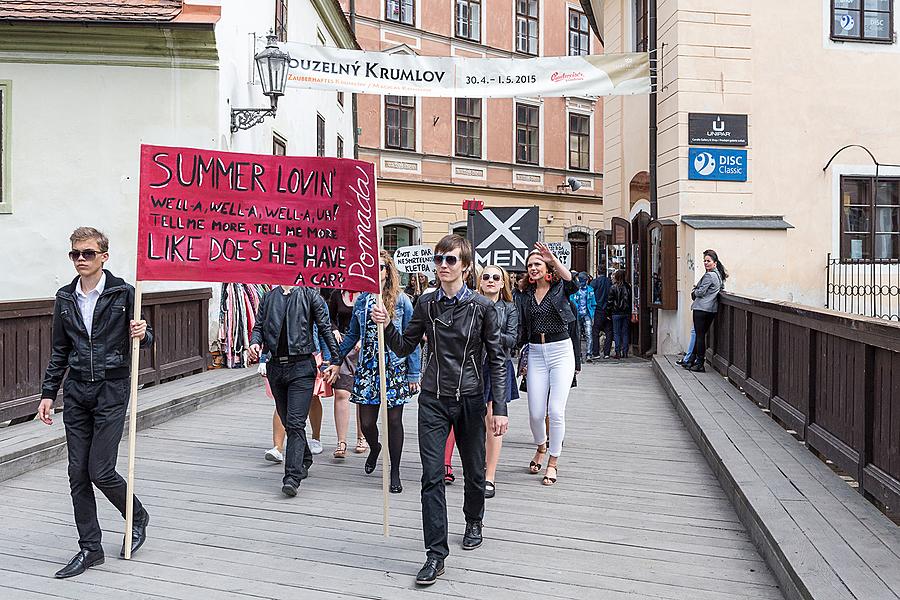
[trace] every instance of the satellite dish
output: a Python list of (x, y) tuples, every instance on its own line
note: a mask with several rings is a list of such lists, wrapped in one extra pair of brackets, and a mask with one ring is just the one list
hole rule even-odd
[(582, 187), (582, 183), (577, 180), (576, 178), (572, 177), (568, 177), (567, 182), (572, 191), (574, 192), (578, 190)]

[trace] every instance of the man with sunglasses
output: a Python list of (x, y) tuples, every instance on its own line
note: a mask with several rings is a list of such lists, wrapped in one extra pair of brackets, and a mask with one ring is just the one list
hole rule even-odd
[[(58, 579), (78, 576), (88, 568), (104, 563), (104, 556), (93, 488), (97, 487), (124, 517), (126, 511), (127, 483), (116, 471), (118, 448), (123, 432), (125, 414), (130, 394), (130, 366), (131, 338), (139, 339), (141, 348), (149, 348), (153, 341), (152, 331), (144, 320), (132, 320), (135, 291), (133, 287), (103, 268), (108, 258), (108, 238), (95, 228), (79, 227), (70, 237), (72, 249), (69, 255), (78, 274), (72, 282), (57, 292), (53, 312), (51, 356), (44, 377), (38, 418), (51, 426), (53, 406), (63, 379), (67, 372), (63, 392), (63, 418), (66, 434), (68, 457), (68, 472), (80, 550), (65, 567), (55, 574)], [(144, 544), (149, 515), (135, 496), (133, 508), (132, 555)], [(124, 556), (124, 543), (119, 556)]]
[(385, 326), (386, 344), (400, 357), (413, 352), (426, 334), (429, 358), (420, 387), (418, 419), (419, 447), (423, 470), (421, 495), (424, 539), (428, 558), (415, 579), (418, 585), (431, 585), (444, 571), (444, 560), (449, 554), (444, 472), (444, 448), (452, 425), (465, 475), (464, 505), (463, 510), (467, 522), (462, 544), (463, 550), (473, 550), (482, 544), (482, 523), (485, 499), (485, 423), (484, 380), (481, 371), (486, 353), (490, 370), (494, 401), (491, 428), (495, 436), (502, 436), (508, 428), (505, 368), (498, 319), (492, 303), (464, 285), (464, 275), (472, 268), (473, 256), (472, 247), (466, 239), (457, 235), (447, 235), (435, 247), (434, 257), (440, 288), (421, 297), (405, 330), (401, 333), (391, 323), (382, 305), (372, 310), (372, 320)]

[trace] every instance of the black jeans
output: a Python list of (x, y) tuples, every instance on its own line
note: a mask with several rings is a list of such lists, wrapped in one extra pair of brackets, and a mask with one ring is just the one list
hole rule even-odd
[[(130, 382), (129, 378), (91, 382), (83, 382), (68, 378), (64, 385), (64, 406), (63, 419), (65, 427), (68, 453), (68, 473), (76, 525), (79, 535), (79, 546), (90, 551), (102, 550), (101, 541), (102, 534), (97, 515), (93, 485), (97, 487), (124, 517), (126, 512), (127, 492), (127, 483), (116, 471), (118, 449), (123, 433), (125, 415), (130, 393)], [(135, 521), (139, 523), (146, 513), (140, 501), (135, 496), (133, 509)]]
[(698, 310), (693, 310), (693, 321), (695, 333), (695, 344), (693, 354), (695, 364), (703, 365), (705, 360), (707, 346), (706, 341), (707, 334), (717, 314), (718, 313)]
[(482, 395), (460, 398), (445, 396), (437, 397), (432, 393), (424, 391), (419, 396), (418, 426), (420, 456), (423, 470), (421, 497), (424, 540), (428, 557), (444, 559), (449, 555), (447, 511), (444, 478), (444, 452), (451, 425), (454, 430), (465, 481), (463, 511), (467, 522), (481, 521), (484, 513), (485, 463), (485, 426), (486, 404)]
[(286, 443), (284, 453), (285, 474), (282, 483), (297, 486), (308, 476), (309, 469), (313, 462), (313, 456), (308, 446), (305, 429), (314, 388), (316, 373), (315, 359), (311, 355), (294, 363), (280, 365), (275, 358), (267, 364), (267, 376), (275, 402), (277, 412), (286, 430)]
[(610, 354), (613, 340), (612, 323), (609, 315), (604, 311), (598, 309), (595, 313), (592, 330), (592, 353), (595, 358), (601, 354), (601, 350), (599, 341), (601, 332), (606, 334), (602, 351), (602, 355), (606, 356)]

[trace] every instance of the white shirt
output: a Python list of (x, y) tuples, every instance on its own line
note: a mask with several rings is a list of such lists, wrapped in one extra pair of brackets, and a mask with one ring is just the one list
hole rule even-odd
[(105, 288), (106, 276), (104, 271), (97, 285), (92, 291), (85, 293), (82, 288), (82, 280), (80, 279), (75, 291), (76, 301), (87, 331), (90, 337), (92, 330), (93, 315), (98, 300)]

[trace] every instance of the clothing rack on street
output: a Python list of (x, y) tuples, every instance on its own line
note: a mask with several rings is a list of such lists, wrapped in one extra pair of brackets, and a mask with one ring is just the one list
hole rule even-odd
[(231, 283), (222, 283), (218, 340), (225, 359), (224, 366), (228, 368), (242, 368), (248, 366), (248, 360), (247, 351), (249, 347), (249, 337), (255, 322), (256, 314), (263, 295), (271, 289), (270, 285)]

